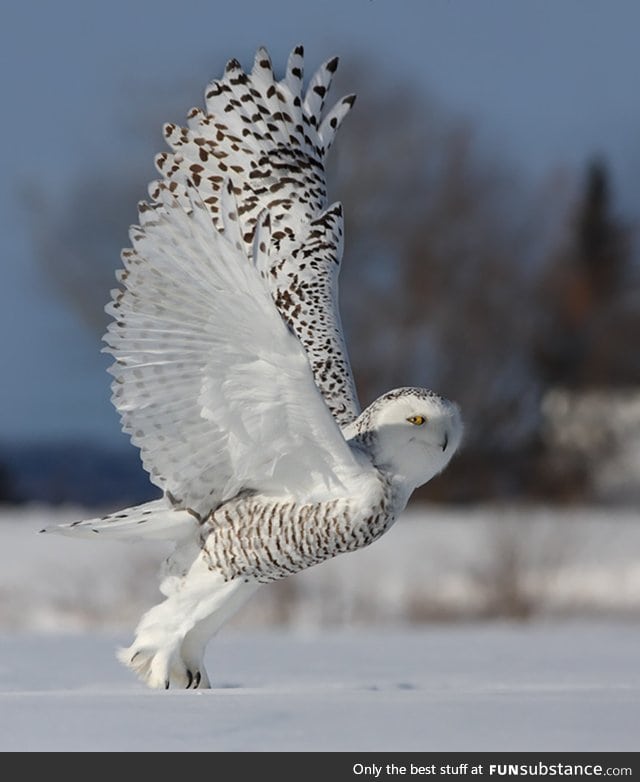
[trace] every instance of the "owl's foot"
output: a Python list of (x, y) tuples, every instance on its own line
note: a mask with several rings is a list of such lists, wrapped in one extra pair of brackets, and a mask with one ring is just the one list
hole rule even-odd
[(163, 649), (143, 648), (134, 643), (131, 647), (119, 650), (118, 657), (122, 663), (133, 670), (149, 687), (159, 689), (203, 689), (209, 687), (209, 682), (206, 672), (202, 666), (187, 665), (181, 656), (178, 649)]
[(204, 665), (204, 654), (207, 643), (224, 622), (257, 587), (257, 583), (248, 583), (240, 579), (226, 582), (220, 574), (210, 570), (204, 555), (200, 555), (191, 566), (187, 575), (177, 581), (166, 578), (162, 586), (166, 599), (146, 612), (139, 622), (133, 644), (117, 653), (120, 661), (135, 672), (150, 688), (204, 689), (211, 687)]

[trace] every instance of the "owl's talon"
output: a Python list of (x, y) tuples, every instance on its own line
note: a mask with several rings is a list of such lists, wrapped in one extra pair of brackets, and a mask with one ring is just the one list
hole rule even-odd
[(193, 689), (197, 689), (199, 687), (201, 680), (201, 675), (200, 671), (197, 671), (195, 675), (194, 680)]
[(186, 689), (190, 689), (194, 679), (193, 680), (193, 675), (190, 670), (186, 671), (188, 679), (186, 687)]

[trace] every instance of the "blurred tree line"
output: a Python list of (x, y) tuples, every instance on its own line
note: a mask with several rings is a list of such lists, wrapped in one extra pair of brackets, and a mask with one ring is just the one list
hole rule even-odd
[[(541, 436), (541, 401), (548, 389), (560, 386), (576, 389), (640, 386), (640, 290), (633, 223), (618, 216), (605, 158), (587, 161), (583, 172), (551, 172), (535, 187), (521, 180), (515, 167), (480, 142), (471, 121), (453, 115), (433, 99), (393, 82), (370, 63), (343, 66), (335, 96), (353, 90), (360, 96), (331, 153), (328, 174), (330, 199), (344, 201), (347, 232), (340, 293), (351, 358), (363, 406), (389, 388), (404, 385), (424, 385), (460, 402), (466, 424), (465, 447), (445, 472), (421, 491), (424, 498), (460, 501), (511, 497), (581, 498), (588, 495), (589, 466), (558, 462)], [(37, 255), (51, 283), (92, 329), (102, 332), (107, 324), (103, 311), (129, 224), (135, 220), (135, 202), (146, 196), (145, 185), (155, 174), (150, 161), (162, 147), (160, 128), (163, 120), (180, 121), (189, 107), (181, 90), (165, 102), (147, 109), (144, 133), (137, 131), (121, 164), (89, 171), (64, 198), (53, 202), (41, 194), (34, 202)], [(140, 115), (139, 102), (127, 112)]]

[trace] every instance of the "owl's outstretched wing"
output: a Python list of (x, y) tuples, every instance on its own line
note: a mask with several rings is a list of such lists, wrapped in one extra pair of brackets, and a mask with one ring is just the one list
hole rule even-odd
[(272, 246), (267, 281), (277, 308), (301, 341), (308, 356), (316, 382), (337, 422), (343, 427), (355, 420), (360, 410), (341, 325), (338, 303), (338, 276), (342, 253), (343, 222), (341, 205), (328, 206), (324, 168), (325, 157), (339, 126), (354, 102), (354, 96), (345, 97), (326, 113), (323, 107), (338, 61), (335, 57), (320, 67), (303, 92), (303, 50), (300, 45), (290, 55), (284, 79), (276, 81), (267, 51), (259, 48), (251, 73), (245, 73), (236, 59), (228, 62), (223, 78), (211, 83), (206, 90), (206, 110), (192, 109), (185, 129), (172, 124), (165, 126), (165, 138), (173, 150), (156, 156), (156, 165), (162, 178), (150, 184), (151, 209), (167, 189), (187, 208), (191, 193), (194, 189), (219, 226), (222, 181), (230, 180), (237, 200), (240, 231), (247, 251), (252, 245), (259, 213), (268, 208), (272, 223)]
[(141, 208), (140, 225), (131, 229), (132, 249), (123, 253), (122, 289), (116, 290), (108, 310), (114, 319), (105, 338), (113, 357), (113, 400), (153, 482), (167, 492), (175, 505), (205, 515), (239, 491), (250, 490), (315, 497), (336, 489), (357, 466), (350, 449), (317, 388), (303, 347), (277, 311), (264, 280), (271, 263), (270, 214), (260, 216), (249, 254), (244, 243), (232, 182), (225, 182), (219, 201), (219, 225), (215, 225), (197, 192), (190, 193), (188, 205), (166, 190), (153, 209)]

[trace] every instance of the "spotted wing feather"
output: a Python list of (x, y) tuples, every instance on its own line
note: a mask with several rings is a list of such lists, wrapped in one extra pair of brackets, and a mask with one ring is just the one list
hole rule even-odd
[[(157, 156), (156, 163), (161, 178), (150, 185), (151, 203), (144, 206), (152, 211), (166, 189), (188, 210), (190, 191), (194, 189), (220, 228), (220, 196), (223, 181), (230, 181), (237, 203), (240, 232), (247, 251), (252, 247), (258, 217), (266, 208), (271, 216), (271, 271), (266, 280), (277, 307), (301, 340), (310, 358), (316, 382), (339, 425), (345, 426), (355, 419), (360, 409), (341, 326), (338, 305), (338, 274), (342, 252), (342, 218), (338, 206), (328, 209), (324, 161), (337, 129), (353, 104), (354, 96), (343, 98), (324, 116), (324, 106), (338, 58), (325, 62), (303, 90), (303, 47), (295, 47), (289, 58), (285, 77), (279, 82), (274, 76), (271, 60), (265, 49), (258, 49), (251, 73), (245, 73), (236, 59), (228, 62), (223, 77), (209, 84), (205, 94), (205, 109), (192, 109), (185, 128), (170, 124), (165, 127), (165, 137), (172, 151)], [(305, 297), (311, 287), (315, 292)]]

